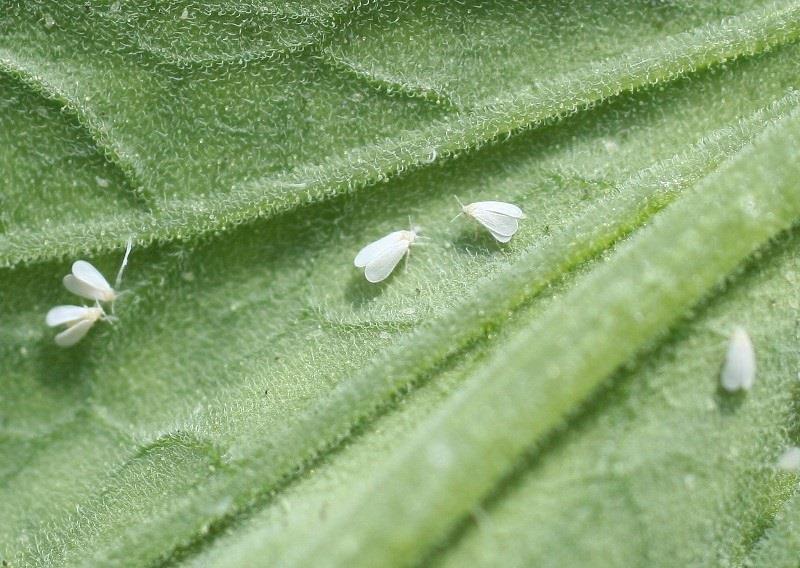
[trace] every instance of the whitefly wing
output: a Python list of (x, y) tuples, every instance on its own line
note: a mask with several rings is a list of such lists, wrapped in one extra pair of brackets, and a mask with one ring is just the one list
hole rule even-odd
[(374, 257), (365, 267), (365, 276), (369, 282), (376, 283), (381, 281), (388, 277), (403, 257), (408, 251), (410, 244), (408, 240), (401, 238), (392, 243), (382, 248), (381, 254)]
[(519, 207), (510, 203), (498, 201), (483, 201), (474, 203), (471, 205), (478, 207), (483, 210), (504, 215), (518, 219), (524, 219), (525, 215)]
[(96, 320), (90, 319), (84, 319), (67, 328), (66, 330), (56, 335), (55, 340), (56, 344), (61, 347), (69, 347), (74, 345), (80, 341), (84, 337), (94, 324)]
[(508, 243), (511, 239), (513, 235), (503, 235), (490, 230), (491, 235), (499, 242), (502, 243)]
[(382, 256), (388, 251), (392, 251), (397, 243), (405, 240), (403, 237), (404, 231), (395, 231), (382, 238), (367, 245), (361, 249), (355, 258), (354, 263), (355, 267), (363, 268), (376, 259)]
[[(518, 230), (519, 224), (517, 218), (475, 207), (470, 212), (471, 216), (485, 227), (497, 238), (503, 242), (507, 242)], [(507, 237), (504, 241), (498, 237)]]
[(114, 296), (114, 290), (100, 272), (91, 264), (82, 260), (78, 260), (72, 266), (72, 274), (65, 276), (63, 281), (64, 285), (69, 291), (87, 299), (93, 300), (108, 301), (113, 300)]
[(756, 361), (754, 348), (747, 331), (740, 327), (736, 327), (730, 338), (725, 360), (721, 374), (722, 387), (729, 391), (748, 390), (753, 386), (756, 373)]
[(88, 308), (83, 306), (65, 305), (53, 307), (46, 315), (46, 324), (51, 327), (67, 324), (70, 325), (83, 319), (88, 315)]
[(91, 300), (102, 300), (107, 294), (107, 292), (102, 291), (80, 280), (70, 273), (63, 278), (63, 284), (68, 291), (81, 297)]

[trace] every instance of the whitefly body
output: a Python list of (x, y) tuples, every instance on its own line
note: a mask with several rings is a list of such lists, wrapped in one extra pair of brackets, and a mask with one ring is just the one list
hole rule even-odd
[(117, 297), (116, 292), (101, 273), (91, 264), (86, 261), (80, 260), (73, 263), (71, 273), (63, 278), (63, 283), (67, 290), (77, 295), (90, 300), (104, 302), (113, 302)]
[(478, 222), (487, 229), (496, 240), (502, 243), (507, 243), (519, 229), (519, 220), (524, 219), (525, 215), (519, 207), (513, 204), (499, 201), (480, 201), (461, 206), (462, 213)]
[(372, 283), (380, 282), (389, 276), (403, 257), (409, 253), (410, 248), (418, 238), (417, 229), (403, 230), (393, 232), (361, 249), (355, 258), (354, 265), (359, 268), (364, 268), (364, 273), (367, 280)]
[(100, 271), (87, 261), (81, 260), (74, 262), (71, 268), (71, 273), (63, 278), (63, 284), (67, 290), (84, 298), (98, 302), (110, 302), (113, 314), (113, 304), (120, 295), (114, 288), (119, 288), (123, 273), (127, 265), (132, 246), (132, 240), (128, 240), (123, 260), (117, 274), (114, 287), (112, 287)]
[(104, 310), (99, 306), (88, 307), (84, 306), (63, 305), (52, 308), (46, 315), (46, 324), (51, 327), (66, 326), (65, 330), (56, 335), (55, 340), (56, 344), (62, 347), (69, 347), (79, 342), (88, 332), (97, 321), (106, 318)]
[(731, 334), (720, 378), (722, 387), (729, 392), (751, 389), (754, 383), (756, 374), (756, 363), (754, 347), (748, 334), (744, 328), (736, 327)]

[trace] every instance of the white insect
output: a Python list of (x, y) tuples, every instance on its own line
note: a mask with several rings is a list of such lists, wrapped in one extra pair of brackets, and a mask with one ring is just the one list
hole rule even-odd
[(53, 307), (46, 315), (46, 324), (51, 327), (66, 325), (66, 329), (55, 336), (55, 343), (61, 347), (71, 347), (81, 340), (98, 320), (108, 319), (102, 307), (98, 305), (92, 307), (67, 305)]
[(453, 220), (462, 214), (474, 219), (488, 230), (496, 240), (502, 243), (507, 243), (519, 229), (519, 220), (526, 217), (519, 207), (509, 203), (497, 201), (486, 201), (476, 202), (464, 205), (456, 195), (456, 199), (461, 207), (461, 212)]
[[(53, 327), (65, 325), (66, 329), (55, 336), (55, 343), (62, 347), (69, 347), (74, 345), (82, 339), (98, 320), (113, 321), (115, 317), (106, 315), (105, 310), (101, 307), (100, 302), (110, 302), (113, 315), (114, 302), (120, 295), (97, 269), (88, 262), (81, 260), (72, 264), (72, 273), (64, 277), (63, 282), (67, 290), (87, 299), (95, 300), (95, 307), (68, 305), (56, 306), (48, 312), (45, 319), (48, 326)], [(129, 240), (126, 249), (124, 257), (116, 278), (115, 287), (119, 288), (124, 270), (127, 264), (133, 241)]]
[(63, 282), (64, 286), (71, 292), (77, 295), (90, 300), (106, 302), (111, 302), (115, 300), (117, 296), (115, 291), (104, 277), (93, 265), (86, 261), (82, 260), (78, 260), (72, 264), (72, 273), (64, 277)]
[(750, 390), (754, 383), (756, 372), (756, 362), (754, 348), (749, 336), (744, 328), (736, 327), (731, 334), (723, 367), (721, 373), (721, 384), (724, 389), (730, 392), (741, 390)]
[[(72, 264), (72, 273), (64, 277), (63, 283), (67, 290), (81, 297), (98, 302), (112, 302), (112, 312), (113, 310), (113, 302), (119, 297), (119, 293), (112, 287), (101, 273), (89, 262), (83, 260), (79, 260)], [(125, 254), (114, 285), (119, 288), (123, 272), (127, 264), (132, 245), (131, 241), (128, 241)]]
[(359, 268), (365, 268), (365, 278), (372, 283), (377, 283), (388, 277), (403, 257), (405, 256), (407, 261), (410, 248), (418, 238), (419, 228), (415, 227), (408, 230), (401, 230), (393, 232), (361, 249), (354, 260), (354, 265)]
[(777, 463), (777, 467), (782, 470), (790, 472), (800, 472), (800, 447), (788, 447), (780, 457)]

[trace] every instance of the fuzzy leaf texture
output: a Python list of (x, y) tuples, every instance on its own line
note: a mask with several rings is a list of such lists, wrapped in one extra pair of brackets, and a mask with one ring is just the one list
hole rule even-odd
[[(775, 467), (784, 448), (800, 444), (800, 73), (800, 1), (677, 2), (322, 0), (90, 0), (78, 2), (35, 1), (0, 4), (0, 552), (4, 566), (332, 566), (713, 566), (796, 567), (800, 557), (798, 475)], [(81, 303), (60, 284), (74, 259), (87, 259), (112, 279), (129, 238), (134, 244), (112, 324), (99, 321), (77, 347), (58, 349), (43, 316), (55, 304)], [(410, 219), (428, 238), (386, 282), (371, 286), (351, 263), (360, 247), (408, 224)], [(509, 245), (500, 245), (457, 214), (456, 194), (463, 202), (500, 200), (519, 204), (528, 215)], [(730, 394), (719, 388), (719, 375), (730, 333), (737, 325), (746, 328), (755, 346), (758, 376), (751, 392)]]

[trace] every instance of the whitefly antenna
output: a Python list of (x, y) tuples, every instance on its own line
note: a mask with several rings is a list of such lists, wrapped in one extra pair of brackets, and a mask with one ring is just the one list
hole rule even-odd
[(461, 216), (464, 212), (464, 204), (462, 203), (457, 195), (453, 195), (453, 196), (459, 205), (461, 210), (455, 217), (451, 219), (451, 223)]
[(114, 317), (115, 309), (115, 302), (119, 294), (118, 290), (121, 284), (123, 274), (128, 262), (128, 260), (132, 247), (132, 239), (129, 238), (127, 242), (125, 253), (120, 267), (116, 276), (114, 288), (114, 298), (111, 303), (111, 315), (107, 317), (108, 321), (113, 322), (116, 318)]
[(132, 239), (129, 239), (127, 242), (126, 248), (123, 260), (116, 276), (114, 289), (118, 289), (121, 283), (123, 274), (128, 262), (129, 255), (131, 251), (132, 247)]
[(420, 244), (416, 242), (416, 240), (425, 239), (429, 239), (431, 238), (426, 236), (418, 234), (423, 230), (419, 225), (415, 225), (412, 220), (412, 218), (409, 214), (408, 218), (409, 224), (409, 230), (415, 235), (415, 244)]

